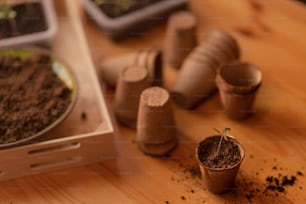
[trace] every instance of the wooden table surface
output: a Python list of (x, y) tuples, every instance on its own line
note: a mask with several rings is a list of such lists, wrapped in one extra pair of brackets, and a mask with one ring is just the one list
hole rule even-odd
[[(222, 28), (235, 36), (239, 43), (242, 51), (242, 60), (250, 62), (258, 66), (263, 71), (263, 83), (254, 106), (255, 114), (245, 120), (239, 122), (228, 119), (223, 113), (218, 93), (211, 97), (195, 110), (187, 111), (174, 106), (175, 116), (180, 135), (180, 144), (168, 157), (156, 158), (144, 155), (139, 150), (135, 141), (135, 130), (121, 127), (115, 123), (116, 135), (117, 159), (103, 162), (99, 164), (38, 175), (0, 183), (0, 203), (53, 203), (88, 203), (211, 203), (250, 203), (246, 196), (253, 195), (252, 203), (294, 203), (301, 204), (306, 203), (306, 180), (304, 176), (298, 176), (295, 184), (286, 188), (285, 192), (276, 194), (272, 192), (263, 193), (266, 186), (266, 176), (296, 175), (298, 170), (306, 175), (306, 96), (305, 92), (306, 78), (306, 6), (294, 1), (286, 0), (237, 0), (233, 1), (223, 0), (191, 0), (189, 7), (198, 19), (198, 34), (200, 41), (212, 28)], [(218, 196), (211, 194), (203, 188), (194, 156), (194, 151), (197, 143), (206, 137), (214, 133), (213, 128), (222, 128), (226, 126), (232, 128), (232, 133), (244, 146), (246, 150), (246, 155), (237, 177), (236, 192)], [(82, 13), (85, 29), (93, 59), (96, 64), (105, 57), (127, 53), (140, 48), (163, 47), (166, 24), (148, 30), (144, 33), (138, 33), (137, 37), (128, 39), (119, 43), (115, 43), (105, 38), (97, 26)], [(164, 66), (165, 88), (171, 88), (177, 76), (177, 70)], [(105, 95), (112, 109), (113, 92), (105, 89)], [(261, 192), (251, 192), (257, 189)]]

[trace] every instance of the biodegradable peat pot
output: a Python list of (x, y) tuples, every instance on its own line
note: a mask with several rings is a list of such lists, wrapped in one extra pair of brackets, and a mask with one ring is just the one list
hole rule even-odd
[(196, 29), (196, 19), (194, 15), (190, 12), (186, 11), (181, 11), (175, 13), (171, 15), (168, 21), (168, 25), (165, 42), (165, 58), (167, 63), (171, 66), (175, 68), (180, 68), (184, 60), (197, 44)]
[(242, 63), (236, 62), (234, 63), (225, 65), (220, 68), (217, 75), (216, 80), (217, 85), (219, 90), (219, 93), (225, 113), (231, 118), (236, 119), (242, 119), (248, 115), (252, 111), (252, 107), (259, 87), (260, 87), (262, 80), (262, 75), (261, 71), (252, 65), (247, 63)]
[(221, 65), (237, 60), (239, 57), (239, 47), (235, 39), (225, 32), (218, 30), (213, 30), (208, 36), (208, 37), (191, 52), (184, 61), (180, 72), (177, 80), (172, 90), (175, 102), (182, 107), (186, 109), (194, 108), (196, 106), (204, 99), (211, 95), (217, 89), (215, 80), (216, 76), (217, 70)]
[(156, 85), (160, 85), (162, 82), (162, 54), (161, 50), (157, 49), (149, 49), (145, 50), (141, 50), (137, 51), (131, 53), (118, 56), (112, 57), (107, 58), (102, 61), (98, 69), (99, 75), (103, 82), (105, 82), (108, 86), (113, 88), (116, 87), (117, 82), (120, 74), (124, 68), (128, 66), (143, 67), (147, 68), (149, 73), (149, 80), (151, 84)]
[(137, 140), (139, 144), (140, 149), (144, 152), (156, 156), (161, 156), (167, 153), (173, 149), (176, 145), (177, 141), (177, 131), (176, 127), (172, 108), (171, 99), (169, 93), (165, 89), (158, 87), (152, 87), (143, 91), (141, 95), (138, 114), (137, 125)]
[[(11, 0), (7, 1), (3, 1), (3, 3), (0, 3), (1, 11), (0, 11), (2, 18), (0, 18), (0, 47), (14, 47), (22, 45), (37, 44), (44, 44), (48, 45), (56, 33), (57, 29), (56, 15), (55, 14), (52, 1), (50, 0)], [(7, 9), (9, 9), (10, 13), (6, 13)], [(8, 16), (5, 14), (9, 14)]]
[(192, 108), (198, 104), (202, 99), (209, 96), (213, 90), (216, 90), (215, 81), (215, 72), (213, 68), (214, 64), (207, 62), (203, 63), (195, 60), (189, 60), (184, 62), (184, 67), (188, 67), (190, 69), (183, 68), (180, 73), (180, 77), (172, 90), (172, 94), (173, 98), (177, 104), (185, 109)]
[(148, 70), (143, 67), (128, 67), (122, 71), (119, 78), (117, 87), (115, 95), (115, 115), (118, 121), (122, 124), (132, 128), (136, 128), (136, 124), (138, 112), (139, 99), (142, 91), (150, 86), (148, 75)]
[(217, 150), (220, 139), (220, 135), (215, 135), (206, 138), (201, 142), (196, 149), (196, 158), (199, 164), (201, 172), (203, 182), (206, 188), (213, 193), (218, 194), (224, 193), (228, 191), (233, 187), (235, 180), (237, 174), (241, 163), (244, 157), (245, 153), (244, 149), (240, 143), (237, 140), (229, 138), (227, 141), (225, 140), (222, 141), (220, 150), (218, 155), (216, 155)]

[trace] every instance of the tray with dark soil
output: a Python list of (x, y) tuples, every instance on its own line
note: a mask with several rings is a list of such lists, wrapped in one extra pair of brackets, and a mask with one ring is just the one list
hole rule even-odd
[(127, 37), (136, 37), (145, 32), (145, 30), (152, 27), (165, 22), (169, 14), (175, 11), (180, 9), (185, 8), (188, 0), (119, 0), (81, 0), (84, 8), (88, 15), (96, 22), (98, 26), (102, 28), (107, 37), (109, 37), (114, 40), (121, 40)]
[(0, 50), (0, 132), (0, 148), (19, 144), (39, 136), (53, 128), (63, 120), (70, 112), (76, 100), (76, 82), (74, 76), (68, 68), (55, 58), (51, 57), (47, 51), (20, 49), (10, 49), (8, 50)]
[(162, 1), (166, 1), (164, 0), (127, 0), (123, 1), (117, 0), (113, 1), (107, 0), (92, 0), (93, 2), (97, 4), (97, 5), (103, 13), (109, 17), (114, 18), (119, 17), (132, 12), (136, 10), (143, 9), (143, 8), (155, 3)]
[(42, 5), (40, 2), (32, 2), (30, 3), (20, 3), (13, 5), (9, 5), (0, 3), (0, 39), (30, 34), (44, 31), (48, 28), (47, 24), (46, 19)]

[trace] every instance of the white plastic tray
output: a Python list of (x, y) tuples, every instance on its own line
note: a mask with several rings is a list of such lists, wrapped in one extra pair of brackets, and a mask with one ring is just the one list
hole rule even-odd
[[(74, 71), (79, 83), (79, 95), (74, 108), (67, 118), (59, 125), (46, 134), (33, 141), (29, 144), (0, 150), (0, 180), (4, 180), (65, 168), (83, 165), (107, 159), (115, 158), (114, 137), (114, 131), (106, 105), (102, 94), (99, 85), (91, 58), (89, 52), (81, 23), (77, 4), (70, 0), (56, 1), (56, 6), (59, 16), (59, 31), (52, 42), (53, 50), (54, 54), (64, 57), (65, 61)], [(82, 118), (83, 111), (87, 115), (86, 119)]]

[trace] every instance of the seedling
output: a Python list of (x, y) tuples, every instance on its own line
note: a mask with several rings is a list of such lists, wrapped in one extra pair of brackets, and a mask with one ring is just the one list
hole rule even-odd
[(16, 13), (12, 8), (11, 6), (4, 4), (2, 5), (0, 5), (0, 19), (7, 19), (14, 18), (16, 17)]
[(225, 128), (221, 131), (215, 128), (214, 127), (214, 131), (215, 131), (220, 135), (220, 139), (218, 145), (216, 153), (216, 155), (218, 155), (221, 148), (222, 142), (223, 140), (227, 141), (229, 137), (230, 138), (235, 139), (233, 138), (236, 138), (229, 133), (231, 130), (232, 129), (227, 127)]
[(5, 4), (1, 4), (3, 5), (0, 5), (0, 20), (3, 19), (7, 19), (9, 22), (13, 33), (16, 34), (18, 33), (17, 24), (16, 25), (16, 20), (15, 20), (17, 15), (16, 11), (13, 10), (11, 6)]

